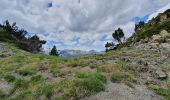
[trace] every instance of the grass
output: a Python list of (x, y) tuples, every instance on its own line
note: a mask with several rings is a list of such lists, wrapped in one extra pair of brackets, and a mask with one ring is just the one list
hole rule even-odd
[(92, 73), (94, 74), (90, 74), (86, 76), (81, 79), (67, 78), (60, 82), (59, 84), (60, 92), (61, 90), (64, 94), (64, 97), (68, 98), (73, 97), (74, 99), (78, 99), (82, 97), (90, 95), (97, 92), (103, 91), (105, 89), (106, 77), (104, 75), (97, 73)]
[(119, 83), (124, 81), (124, 82), (128, 81), (132, 81), (133, 79), (133, 77), (130, 73), (126, 72), (117, 72), (113, 73), (111, 77), (111, 81), (114, 83)]
[(43, 95), (44, 95), (48, 98), (50, 98), (50, 95), (51, 97), (54, 91), (54, 86), (49, 84), (45, 84), (42, 86), (42, 90), (41, 90)]
[(148, 87), (150, 89), (154, 91), (158, 94), (163, 96), (168, 100), (170, 100), (170, 89), (159, 88), (158, 86), (153, 84), (149, 84)]
[(104, 72), (108, 73), (119, 72), (120, 71), (120, 67), (108, 65), (103, 65), (105, 66), (101, 66), (97, 67), (97, 71), (100, 72)]

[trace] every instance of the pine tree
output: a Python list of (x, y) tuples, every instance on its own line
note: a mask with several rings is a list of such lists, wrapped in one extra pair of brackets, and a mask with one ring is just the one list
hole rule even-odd
[(112, 35), (115, 40), (118, 41), (119, 44), (122, 43), (122, 38), (125, 38), (123, 30), (120, 28), (119, 28), (116, 30), (115, 31)]
[(59, 55), (57, 51), (56, 46), (53, 46), (52, 51), (51, 49), (50, 55), (56, 56), (60, 56)]

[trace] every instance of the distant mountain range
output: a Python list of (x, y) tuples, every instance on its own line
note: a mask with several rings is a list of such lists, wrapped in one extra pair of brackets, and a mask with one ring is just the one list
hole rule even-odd
[[(64, 50), (58, 50), (59, 55), (62, 57), (67, 57), (71, 58), (74, 57), (78, 57), (88, 55), (102, 54), (106, 53), (103, 51), (99, 51), (101, 52), (93, 50), (88, 51), (78, 50), (72, 50), (66, 49)], [(48, 55), (51, 49), (49, 48), (46, 49), (42, 51), (44, 52), (41, 53), (46, 54)]]
[(61, 50), (59, 51), (58, 51), (60, 56), (65, 57), (78, 57), (88, 55), (102, 54), (104, 54), (104, 52), (100, 52), (93, 50), (88, 51), (76, 50)]

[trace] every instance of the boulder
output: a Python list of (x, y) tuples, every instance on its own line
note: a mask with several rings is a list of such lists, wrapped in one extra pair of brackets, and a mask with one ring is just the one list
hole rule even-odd
[(162, 30), (160, 33), (160, 36), (165, 39), (170, 38), (170, 32), (169, 34), (166, 30)]
[(156, 71), (157, 78), (163, 80), (163, 79), (167, 79), (168, 76), (167, 75), (163, 70), (159, 69)]
[(153, 35), (152, 37), (152, 41), (155, 42), (161, 42), (162, 40), (162, 39), (161, 35)]

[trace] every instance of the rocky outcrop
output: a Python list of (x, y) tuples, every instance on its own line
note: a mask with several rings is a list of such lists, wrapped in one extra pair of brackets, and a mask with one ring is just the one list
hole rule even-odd
[(130, 45), (138, 49), (146, 49), (144, 50), (151, 49), (159, 50), (164, 49), (169, 49), (170, 47), (170, 33), (168, 31), (164, 30), (163, 30), (159, 33), (161, 34), (153, 35), (152, 38), (148, 39), (149, 38), (145, 39), (140, 39), (142, 40), (138, 42), (133, 44), (134, 45)]

